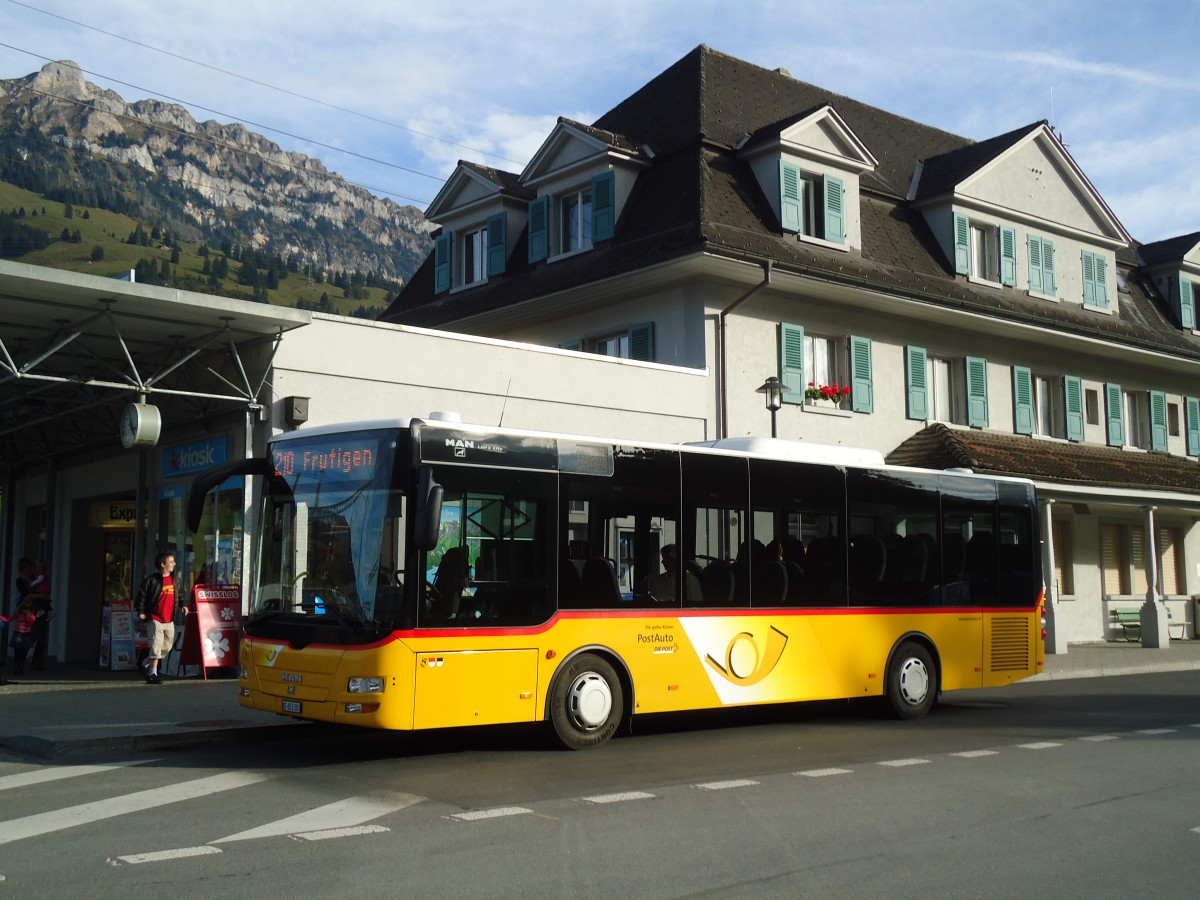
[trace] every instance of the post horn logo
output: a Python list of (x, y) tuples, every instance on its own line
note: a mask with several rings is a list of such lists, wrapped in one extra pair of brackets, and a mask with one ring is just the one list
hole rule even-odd
[(728, 644), (723, 665), (710, 654), (706, 658), (706, 662), (727, 680), (739, 686), (749, 686), (759, 682), (772, 672), (780, 659), (789, 637), (771, 625), (767, 634), (765, 652), (761, 652), (753, 634), (749, 632), (742, 632), (735, 635)]

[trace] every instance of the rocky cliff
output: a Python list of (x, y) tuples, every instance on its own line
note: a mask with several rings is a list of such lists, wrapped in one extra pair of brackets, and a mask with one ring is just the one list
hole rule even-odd
[(184, 107), (151, 99), (128, 103), (120, 95), (86, 81), (76, 62), (53, 62), (27, 77), (0, 82), (0, 177), (11, 182), (33, 182), (76, 202), (118, 209), (151, 224), (169, 226), (175, 233), (216, 243), (225, 240), (329, 269), (375, 273), (390, 280), (405, 281), (428, 253), (430, 224), (415, 207), (403, 206), (350, 184), (316, 159), (289, 151), (238, 124), (196, 121)]

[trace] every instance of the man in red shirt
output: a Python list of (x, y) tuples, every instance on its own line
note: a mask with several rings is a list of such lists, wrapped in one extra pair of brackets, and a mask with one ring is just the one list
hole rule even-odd
[[(176, 586), (173, 574), (176, 565), (174, 555), (168, 552), (159, 554), (154, 561), (158, 570), (147, 576), (140, 589), (137, 598), (141, 621), (148, 621), (150, 645), (146, 680), (146, 684), (162, 684), (158, 670), (160, 662), (173, 647), (175, 636), (175, 613), (177, 605)], [(183, 616), (187, 615), (189, 609), (185, 606), (180, 606)]]

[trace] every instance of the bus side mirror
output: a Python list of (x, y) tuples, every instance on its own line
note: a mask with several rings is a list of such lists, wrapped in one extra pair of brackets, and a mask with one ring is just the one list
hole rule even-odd
[(426, 466), (419, 468), (416, 504), (416, 519), (414, 529), (414, 542), (418, 550), (431, 551), (437, 545), (441, 517), (444, 488), (434, 480), (432, 470)]

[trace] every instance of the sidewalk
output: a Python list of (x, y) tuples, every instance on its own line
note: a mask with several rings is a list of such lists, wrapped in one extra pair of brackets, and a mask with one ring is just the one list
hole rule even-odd
[[(60, 760), (93, 755), (143, 752), (220, 741), (288, 739), (319, 725), (242, 708), (237, 701), (234, 678), (166, 678), (161, 686), (147, 686), (139, 673), (98, 671), (92, 666), (51, 663), (47, 671), (12, 678), (9, 684), (0, 687), (0, 748), (41, 759)], [(1031, 681), (1080, 678), (1200, 669), (1200, 640), (1172, 641), (1168, 649), (1152, 650), (1135, 643), (1117, 642), (1071, 645), (1065, 655), (1047, 655), (1045, 671)]]

